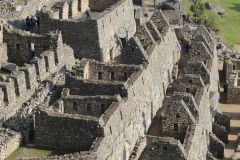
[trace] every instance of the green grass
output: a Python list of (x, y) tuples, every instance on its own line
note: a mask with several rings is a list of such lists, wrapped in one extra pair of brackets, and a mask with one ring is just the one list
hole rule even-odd
[[(218, 27), (220, 31), (220, 34), (225, 43), (226, 43), (229, 45), (239, 49), (240, 52), (240, 49), (240, 4), (240, 0), (201, 0), (205, 3), (206, 2), (211, 2), (217, 4), (218, 4), (224, 8), (225, 9), (225, 13), (224, 17), (222, 17), (215, 13), (209, 10), (206, 10), (205, 15), (206, 16), (211, 16), (215, 17), (216, 22)], [(191, 15), (192, 15), (191, 11), (189, 10), (192, 2), (192, 0), (183, 0), (185, 7), (185, 11)]]
[(7, 10), (13, 12), (11, 11), (15, 11), (15, 6), (18, 5), (26, 5), (27, 1), (28, 0), (16, 0), (14, 5), (11, 4), (13, 3), (7, 2), (5, 3), (7, 4), (0, 6), (0, 10)]
[(50, 149), (46, 148), (38, 147), (21, 147), (18, 149), (9, 156), (6, 160), (13, 160), (23, 157), (40, 157), (45, 156), (58, 155), (62, 155), (68, 152), (57, 150), (58, 151), (54, 150), (54, 151)]
[(27, 3), (27, 0), (17, 0), (16, 3), (18, 5), (23, 5)]

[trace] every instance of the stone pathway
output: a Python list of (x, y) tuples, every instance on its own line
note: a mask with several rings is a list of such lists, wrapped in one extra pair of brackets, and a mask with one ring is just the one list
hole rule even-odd
[(225, 143), (225, 148), (224, 155), (225, 159), (231, 159), (231, 158), (233, 155), (237, 146), (237, 133), (240, 132), (240, 105), (236, 104), (226, 104), (226, 94), (223, 89), (224, 78), (223, 73), (223, 62), (221, 61), (219, 61), (219, 75), (221, 88), (220, 89), (220, 98), (221, 96), (220, 103), (222, 113), (230, 117), (231, 118), (230, 122), (230, 126), (231, 130), (229, 134), (228, 135), (228, 139), (229, 141), (226, 145)]
[(225, 149), (224, 154), (225, 158), (231, 158), (233, 155), (237, 146), (237, 133), (240, 132), (240, 105), (226, 104), (221, 104), (221, 108), (223, 113), (231, 118), (230, 124), (231, 130), (228, 136), (229, 144), (228, 142), (225, 146)]

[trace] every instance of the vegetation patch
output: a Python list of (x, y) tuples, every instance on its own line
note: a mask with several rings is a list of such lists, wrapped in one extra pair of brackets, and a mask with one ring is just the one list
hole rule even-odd
[[(197, 0), (204, 4), (204, 9), (203, 14), (201, 19), (206, 25), (211, 27), (211, 28), (219, 30), (221, 37), (224, 41), (227, 44), (232, 47), (234, 47), (240, 51), (239, 47), (240, 43), (240, 35), (239, 37), (240, 31), (240, 1), (238, 0)], [(208, 3), (206, 2), (210, 2), (216, 4), (217, 4), (223, 8), (224, 8), (225, 12), (225, 14), (221, 16), (214, 12), (210, 10), (205, 9), (205, 3)], [(190, 15), (191, 19), (195, 20), (193, 19), (197, 16), (190, 10), (193, 10), (192, 5), (194, 5), (193, 0), (183, 0), (185, 8), (186, 13)]]
[(69, 152), (58, 150), (53, 150), (48, 148), (38, 147), (21, 147), (18, 149), (7, 158), (6, 160), (12, 160), (24, 157), (41, 157), (45, 156), (62, 155), (67, 153)]

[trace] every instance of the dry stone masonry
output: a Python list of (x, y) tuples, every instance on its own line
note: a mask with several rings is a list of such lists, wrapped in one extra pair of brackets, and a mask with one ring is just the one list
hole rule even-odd
[[(36, 26), (30, 32), (19, 28), (26, 28), (25, 23), (20, 19), (23, 26), (19, 27), (13, 20), (0, 20), (0, 117), (3, 127), (0, 131), (0, 159), (4, 159), (21, 145), (32, 143), (37, 146), (49, 148), (55, 150), (63, 150), (71, 154), (41, 157), (19, 157), (24, 160), (112, 160), (153, 160), (164, 159), (195, 160), (218, 159), (223, 158), (225, 145), (230, 127), (230, 118), (218, 112), (219, 108), (218, 102), (212, 103), (215, 99), (214, 95), (218, 95), (219, 78), (218, 73), (218, 61), (214, 34), (202, 25), (194, 26), (184, 25), (184, 15), (182, 2), (177, 0), (154, 1), (159, 4), (159, 8), (148, 11), (145, 1), (127, 0), (54, 0), (41, 2), (38, 9), (28, 11), (36, 16)], [(237, 57), (231, 55), (226, 58), (224, 67), (228, 82), (227, 88), (228, 94), (228, 102), (233, 103), (238, 102), (238, 97), (232, 95), (238, 94), (238, 64)]]
[(0, 131), (0, 159), (4, 159), (6, 158), (14, 151), (19, 147), (20, 147), (22, 140), (22, 135), (20, 133), (13, 131), (9, 129), (7, 129), (1, 128)]
[(240, 67), (239, 55), (232, 52), (227, 52), (226, 54), (225, 52), (224, 63), (224, 73), (226, 82), (225, 91), (226, 93), (227, 91), (227, 102), (230, 103), (235, 104), (239, 104), (240, 102), (239, 96), (238, 95), (240, 94), (239, 83), (239, 71)]

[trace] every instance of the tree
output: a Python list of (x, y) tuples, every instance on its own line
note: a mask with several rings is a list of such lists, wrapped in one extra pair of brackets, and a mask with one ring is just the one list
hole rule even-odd
[(196, 17), (200, 17), (204, 15), (205, 6), (204, 5), (201, 1), (197, 1), (195, 0), (193, 4), (191, 5), (190, 9), (193, 13), (193, 16)]

